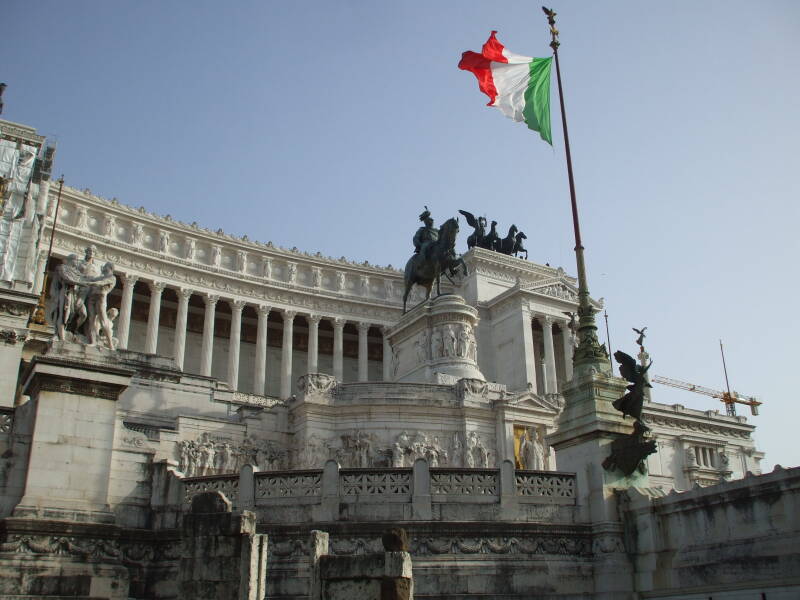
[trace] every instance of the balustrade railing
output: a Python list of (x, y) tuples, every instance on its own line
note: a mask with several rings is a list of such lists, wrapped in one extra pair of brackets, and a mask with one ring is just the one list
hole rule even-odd
[(191, 505), (192, 498), (201, 493), (212, 491), (217, 491), (223, 493), (228, 500), (236, 507), (238, 503), (240, 475), (233, 475), (224, 475), (187, 478), (183, 479), (184, 491), (184, 504)]
[(259, 472), (255, 474), (255, 499), (294, 498), (320, 497), (322, 487), (322, 470), (310, 471)]
[(238, 508), (254, 510), (259, 507), (316, 505), (314, 520), (338, 520), (341, 504), (355, 504), (410, 503), (413, 507), (412, 513), (421, 519), (430, 513), (432, 504), (500, 504), (502, 509), (515, 510), (518, 506), (536, 504), (575, 506), (577, 495), (575, 474), (545, 471), (514, 471), (511, 461), (504, 461), (500, 469), (429, 468), (427, 461), (420, 459), (410, 468), (341, 469), (336, 461), (328, 461), (323, 470), (256, 472), (247, 464), (238, 475), (207, 476), (183, 479), (185, 504), (189, 505), (193, 497), (199, 493), (210, 491), (220, 491)]

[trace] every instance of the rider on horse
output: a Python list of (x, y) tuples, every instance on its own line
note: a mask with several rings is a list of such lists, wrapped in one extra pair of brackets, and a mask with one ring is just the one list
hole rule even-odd
[(422, 258), (427, 258), (427, 250), (430, 244), (438, 240), (439, 232), (434, 226), (434, 222), (429, 211), (427, 206), (425, 206), (425, 211), (419, 215), (419, 220), (425, 224), (418, 229), (414, 236), (413, 241), (415, 253), (421, 254)]

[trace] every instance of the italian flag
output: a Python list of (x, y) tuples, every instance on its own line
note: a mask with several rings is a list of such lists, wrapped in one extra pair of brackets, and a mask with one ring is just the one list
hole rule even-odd
[(542, 139), (552, 145), (550, 114), (550, 78), (552, 58), (533, 58), (519, 55), (508, 51), (496, 37), (496, 31), (492, 31), (480, 54), (472, 51), (464, 52), (458, 66), (460, 69), (470, 71), (477, 77), (480, 90), (490, 98), (489, 106), (497, 107), (506, 116), (518, 122), (525, 122), (530, 130), (539, 132)]

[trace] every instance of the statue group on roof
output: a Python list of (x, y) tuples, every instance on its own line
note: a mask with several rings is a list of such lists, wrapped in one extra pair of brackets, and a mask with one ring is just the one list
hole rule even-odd
[(474, 232), (467, 238), (468, 248), (476, 247), (498, 252), (506, 255), (521, 256), (524, 252), (524, 259), (528, 259), (528, 251), (524, 248), (522, 240), (527, 239), (526, 235), (518, 229), (516, 225), (512, 224), (505, 238), (501, 238), (497, 232), (497, 221), (491, 221), (490, 230), (486, 232), (487, 220), (484, 216), (475, 217), (471, 212), (463, 210), (458, 211), (465, 216), (468, 224), (474, 228)]

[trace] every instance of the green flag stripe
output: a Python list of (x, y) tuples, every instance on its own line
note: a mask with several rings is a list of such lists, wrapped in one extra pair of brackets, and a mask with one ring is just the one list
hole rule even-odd
[(552, 58), (534, 58), (530, 64), (530, 82), (524, 94), (525, 104), (523, 115), (529, 129), (539, 132), (542, 139), (552, 145), (550, 113), (550, 86)]

